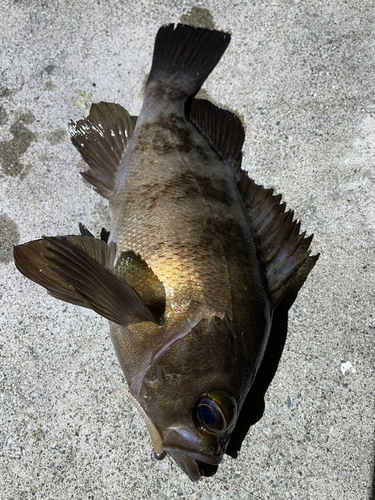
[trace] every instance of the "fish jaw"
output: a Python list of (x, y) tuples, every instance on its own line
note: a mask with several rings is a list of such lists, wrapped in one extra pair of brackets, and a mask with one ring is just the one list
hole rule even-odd
[(197, 481), (203, 476), (211, 476), (215, 473), (223, 457), (224, 451), (223, 447), (219, 446), (211, 453), (204, 452), (202, 447), (199, 443), (195, 434), (191, 432), (186, 428), (178, 427), (174, 427), (169, 430), (162, 443), (164, 452), (170, 455), (177, 464), (189, 477), (193, 481)]
[(192, 458), (185, 454), (176, 452), (169, 452), (172, 457), (177, 464), (188, 476), (191, 480), (195, 482), (202, 478), (202, 476), (209, 477), (213, 475), (217, 472), (218, 465), (212, 465)]

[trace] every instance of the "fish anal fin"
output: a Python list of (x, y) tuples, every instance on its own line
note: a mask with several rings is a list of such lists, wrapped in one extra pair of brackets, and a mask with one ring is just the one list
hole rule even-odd
[(55, 297), (68, 302), (90, 308), (109, 320), (124, 326), (143, 321), (150, 321), (157, 324), (161, 318), (156, 319), (140, 297), (129, 284), (106, 267), (110, 257), (110, 250), (105, 242), (96, 239), (90, 236), (76, 236), (72, 235), (64, 237), (45, 237), (40, 240), (32, 241), (14, 248), (15, 263), (18, 270), (28, 278), (46, 288), (49, 293)]
[(239, 118), (234, 114), (229, 111), (219, 108), (207, 100), (193, 99), (188, 114), (189, 120), (195, 125), (211, 147), (218, 155), (222, 159), (229, 162), (232, 167), (240, 157), (245, 135), (243, 126)]
[(309, 257), (309, 249), (313, 236), (305, 237), (305, 233), (300, 234), (300, 223), (294, 220), (292, 211), (285, 211), (286, 204), (281, 202), (281, 195), (274, 195), (272, 189), (266, 189), (252, 181), (245, 172), (236, 166), (235, 171), (238, 189), (242, 195), (246, 208), (257, 237), (262, 254), (268, 283), (268, 289), (274, 309), (293, 284), (294, 280), (299, 283), (303, 274), (299, 269), (304, 269), (305, 273), (303, 280), (298, 289), (298, 291), (319, 256)]
[(155, 317), (162, 317), (165, 309), (166, 302), (164, 285), (159, 279), (141, 256), (133, 251), (122, 252), (115, 265), (114, 272), (128, 283), (138, 293)]
[(89, 171), (80, 174), (94, 186), (95, 190), (105, 198), (109, 198), (114, 188), (115, 179), (134, 128), (134, 120), (122, 106), (112, 103), (101, 102), (91, 106), (90, 112), (87, 118), (69, 124), (69, 133), (73, 144), (79, 151), (83, 159), (90, 167)]

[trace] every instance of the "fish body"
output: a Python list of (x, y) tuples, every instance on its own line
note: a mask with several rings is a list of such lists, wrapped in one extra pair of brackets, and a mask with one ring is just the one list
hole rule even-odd
[(277, 196), (255, 184), (241, 168), (241, 150), (245, 133), (236, 115), (193, 97), (221, 57), (230, 41), (229, 34), (181, 25), (161, 27), (156, 38), (153, 62), (140, 114), (137, 120), (119, 105), (104, 103), (93, 105), (87, 118), (70, 125), (71, 140), (91, 169), (82, 175), (109, 201), (111, 224), (109, 237), (104, 233), (101, 240), (96, 239), (81, 225), (81, 236), (46, 238), (15, 247), (15, 262), (21, 272), (43, 286), (57, 298), (92, 309), (110, 320), (111, 337), (134, 402), (146, 421), (157, 458), (169, 454), (193, 481), (214, 474), (225, 452), (235, 457), (250, 425), (263, 413), (263, 396), (276, 370), (286, 336), (287, 312), (318, 256), (309, 257), (310, 239), (299, 233), (299, 226)]
[[(183, 99), (173, 102), (166, 108), (146, 94), (145, 103), (118, 175), (121, 180), (116, 186), (110, 199), (111, 235), (117, 246), (117, 258), (125, 251), (131, 250), (142, 256), (164, 285), (166, 300), (165, 316), (166, 322), (161, 326), (153, 324), (129, 326), (136, 331), (134, 340), (119, 332), (121, 327), (111, 325), (116, 346), (124, 343), (122, 361), (130, 385), (138, 374), (142, 358), (147, 364), (151, 345), (156, 349), (181, 336), (181, 330), (194, 328), (203, 318), (229, 316), (252, 344), (250, 365), (255, 370), (270, 328), (272, 313), (271, 302), (264, 282), (262, 263), (257, 257), (255, 238), (246, 218), (246, 213), (229, 165), (221, 160), (185, 116)], [(142, 335), (138, 329), (150, 328), (150, 333)], [(149, 116), (148, 108), (155, 108), (160, 111)], [(175, 322), (177, 328), (170, 328)]]

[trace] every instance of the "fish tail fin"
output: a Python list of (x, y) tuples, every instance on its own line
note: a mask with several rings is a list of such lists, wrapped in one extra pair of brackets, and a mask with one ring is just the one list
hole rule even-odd
[(147, 83), (148, 87), (152, 81), (164, 81), (173, 89), (188, 96), (197, 92), (200, 87), (217, 64), (229, 44), (231, 36), (227, 33), (178, 24), (176, 27), (172, 24), (160, 28), (156, 37), (151, 71)]

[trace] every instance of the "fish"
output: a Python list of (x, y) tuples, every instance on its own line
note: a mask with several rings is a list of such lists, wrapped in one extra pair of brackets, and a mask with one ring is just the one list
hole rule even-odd
[(111, 227), (97, 238), (81, 223), (79, 235), (47, 236), (14, 247), (15, 265), (23, 275), (45, 288), (55, 298), (90, 309), (109, 320), (111, 338), (129, 389), (129, 395), (144, 419), (150, 435), (155, 457), (160, 460), (168, 454), (192, 481), (215, 475), (225, 453), (235, 459), (250, 427), (263, 416), (264, 396), (278, 367), (287, 334), (288, 312), (319, 256), (309, 254), (313, 235), (308, 237), (278, 194), (255, 183), (241, 166), (245, 131), (240, 119), (233, 113), (195, 96), (228, 47), (232, 35), (221, 31), (171, 24), (160, 27), (156, 36), (151, 70), (145, 87), (143, 104), (138, 117), (131, 116), (120, 104), (104, 102), (93, 104), (87, 117), (69, 124), (70, 139), (90, 168), (81, 174), (109, 204)]

